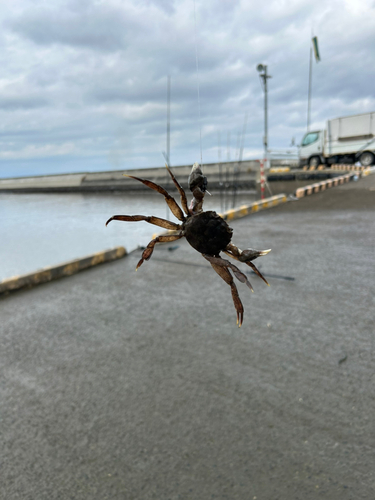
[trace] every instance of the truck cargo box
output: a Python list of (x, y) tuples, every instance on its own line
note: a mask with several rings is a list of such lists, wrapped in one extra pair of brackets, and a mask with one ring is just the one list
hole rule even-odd
[(328, 121), (328, 140), (335, 142), (345, 142), (369, 140), (375, 137), (375, 112), (333, 119)]

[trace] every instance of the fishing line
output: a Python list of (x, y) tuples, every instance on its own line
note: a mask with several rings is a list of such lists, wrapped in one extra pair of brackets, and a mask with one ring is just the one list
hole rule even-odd
[(197, 44), (196, 11), (196, 7), (195, 0), (194, 1), (194, 32), (195, 44), (196, 66), (197, 85), (198, 103), (198, 120), (199, 126), (200, 148), (200, 161), (202, 167), (202, 143), (201, 124), (201, 120), (200, 99), (200, 95), (199, 74), (198, 53)]

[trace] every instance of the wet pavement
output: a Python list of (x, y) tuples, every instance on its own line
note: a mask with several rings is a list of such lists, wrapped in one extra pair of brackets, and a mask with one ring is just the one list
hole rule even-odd
[(242, 247), (273, 248), (271, 253), (257, 261), (262, 272), (269, 275), (270, 288), (257, 277), (250, 275), (255, 294), (238, 281), (238, 287), (245, 309), (244, 325), (238, 330), (229, 287), (215, 274), (206, 261), (183, 240), (159, 247), (150, 261), (134, 272), (140, 253), (30, 290), (16, 292), (0, 300), (0, 437), (0, 499), (113, 499), (273, 499), (375, 499), (375, 336), (374, 331), (375, 175), (351, 183), (232, 222), (235, 244)]

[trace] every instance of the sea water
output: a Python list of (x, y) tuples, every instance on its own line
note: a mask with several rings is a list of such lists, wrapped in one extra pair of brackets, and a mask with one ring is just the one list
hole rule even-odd
[[(118, 246), (124, 246), (128, 252), (139, 246), (146, 246), (153, 234), (162, 232), (163, 229), (145, 222), (125, 222), (113, 221), (105, 228), (105, 222), (113, 215), (121, 214), (132, 215), (153, 215), (178, 222), (170, 212), (163, 197), (157, 193), (119, 193), (46, 193), (24, 194), (0, 193), (0, 281), (6, 278), (27, 273)], [(222, 198), (219, 193), (205, 198), (205, 209), (220, 211), (224, 208), (230, 208), (231, 199), (227, 199), (224, 207)], [(255, 193), (237, 195), (236, 204), (251, 203), (256, 197)]]

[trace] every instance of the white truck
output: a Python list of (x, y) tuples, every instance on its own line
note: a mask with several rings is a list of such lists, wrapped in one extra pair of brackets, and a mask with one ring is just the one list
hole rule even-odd
[(375, 163), (375, 112), (362, 114), (347, 116), (326, 121), (328, 122), (325, 130), (307, 132), (303, 138), (299, 151), (299, 167), (306, 165), (315, 166), (322, 164), (330, 165), (338, 163), (343, 163), (352, 164), (358, 161), (364, 166), (369, 166)]

